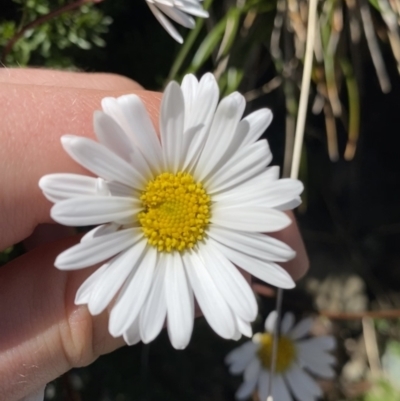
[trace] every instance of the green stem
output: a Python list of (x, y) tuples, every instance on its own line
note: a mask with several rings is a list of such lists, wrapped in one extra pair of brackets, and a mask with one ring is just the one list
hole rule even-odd
[[(195, 28), (190, 32), (180, 50), (172, 66), (167, 79), (167, 83), (175, 79), (185, 60), (194, 43), (198, 36), (204, 24), (204, 19), (198, 17)], [(206, 0), (203, 7), (206, 11), (209, 9), (213, 1), (214, 0)]]

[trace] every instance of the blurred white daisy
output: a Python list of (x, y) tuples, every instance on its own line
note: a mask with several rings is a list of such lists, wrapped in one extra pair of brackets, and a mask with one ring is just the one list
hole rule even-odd
[(309, 333), (313, 322), (311, 318), (307, 318), (294, 325), (294, 314), (286, 313), (282, 319), (277, 347), (277, 354), (275, 375), (271, 376), (270, 372), (273, 336), (277, 313), (272, 312), (265, 321), (265, 332), (255, 334), (252, 341), (247, 342), (230, 352), (226, 357), (226, 361), (232, 374), (244, 373), (244, 381), (236, 393), (236, 398), (242, 400), (257, 392), (259, 401), (266, 401), (269, 394), (269, 381), (272, 380), (272, 396), (274, 401), (291, 401), (295, 399), (301, 401), (313, 401), (322, 395), (321, 388), (307, 372), (323, 378), (331, 378), (335, 375), (332, 366), (335, 362), (335, 357), (328, 352), (335, 348), (335, 339), (331, 336), (310, 337)]
[(303, 186), (298, 180), (278, 179), (278, 167), (267, 167), (273, 158), (266, 140), (257, 141), (272, 120), (271, 110), (261, 109), (241, 120), (245, 107), (244, 97), (238, 93), (231, 94), (218, 104), (219, 92), (217, 83), (212, 74), (205, 74), (199, 83), (193, 75), (187, 75), (181, 86), (174, 82), (169, 84), (162, 98), (160, 114), (160, 139), (157, 134), (144, 105), (138, 96), (132, 95), (102, 99), (103, 111), (94, 112), (94, 128), (98, 141), (78, 136), (66, 135), (61, 138), (64, 149), (76, 161), (99, 178), (73, 174), (52, 174), (42, 177), (39, 184), (46, 197), (55, 204), (51, 211), (52, 218), (62, 224), (72, 226), (100, 225), (83, 237), (80, 243), (60, 254), (54, 263), (60, 270), (75, 270), (107, 261), (81, 285), (76, 297), (76, 304), (86, 304), (93, 315), (99, 314), (111, 304), (109, 331), (115, 337), (123, 335), (128, 344), (151, 341), (159, 334), (166, 318), (170, 338), (174, 348), (184, 348), (190, 340), (194, 317), (194, 296), (211, 327), (222, 337), (229, 339), (252, 334), (250, 323), (256, 318), (257, 304), (251, 288), (236, 266), (273, 285), (290, 289), (295, 285), (288, 273), (276, 263), (294, 258), (294, 251), (283, 242), (263, 234), (280, 230), (288, 226), (291, 221), (283, 211), (298, 206)]
[(42, 401), (44, 400), (45, 390), (45, 386), (32, 393), (18, 401)]
[(209, 15), (207, 11), (202, 8), (201, 1), (203, 0), (146, 0), (147, 4), (154, 15), (166, 31), (179, 43), (183, 43), (183, 40), (181, 36), (170, 21), (166, 16), (186, 28), (193, 29), (195, 25), (195, 20), (190, 15), (204, 18), (208, 18)]

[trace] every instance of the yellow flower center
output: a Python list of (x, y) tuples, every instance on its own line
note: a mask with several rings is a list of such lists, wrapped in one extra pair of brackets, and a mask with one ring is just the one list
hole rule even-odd
[[(285, 336), (280, 336), (278, 342), (277, 348), (276, 369), (276, 373), (281, 373), (285, 371), (289, 368), (296, 356), (296, 349), (294, 344), (292, 340)], [(261, 334), (257, 334), (257, 338), (256, 340), (260, 345), (258, 352), (258, 357), (260, 358), (262, 365), (265, 369), (269, 370), (271, 366), (272, 351), (273, 341), (273, 335), (269, 333), (265, 333)]]
[(143, 211), (139, 213), (138, 219), (149, 244), (155, 247), (160, 251), (181, 251), (192, 248), (196, 243), (204, 238), (205, 230), (210, 220), (210, 199), (201, 183), (196, 183), (191, 175), (183, 172), (178, 172), (177, 174), (167, 173), (160, 174), (153, 180), (149, 182), (140, 198), (143, 204)]

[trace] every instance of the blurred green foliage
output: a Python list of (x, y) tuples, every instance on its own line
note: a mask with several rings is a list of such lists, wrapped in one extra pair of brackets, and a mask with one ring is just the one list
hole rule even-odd
[[(84, 4), (77, 8), (63, 13), (54, 18), (50, 17), (52, 12), (66, 6), (69, 2), (65, 0), (12, 0), (15, 4), (14, 13), (14, 18), (0, 20), (0, 48), (6, 49), (7, 44), (21, 29), (25, 30), (22, 38), (15, 43), (3, 61), (9, 66), (25, 66), (33, 64), (49, 67), (55, 67), (74, 68), (73, 59), (65, 54), (66, 49), (75, 46), (81, 49), (88, 50), (95, 46), (104, 47), (106, 43), (102, 37), (107, 31), (112, 19), (106, 16), (92, 3)], [(28, 25), (42, 18), (44, 23), (36, 24), (33, 29), (25, 29)]]

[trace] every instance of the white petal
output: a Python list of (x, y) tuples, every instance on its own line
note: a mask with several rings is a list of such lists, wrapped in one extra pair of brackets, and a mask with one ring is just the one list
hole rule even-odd
[(140, 313), (140, 333), (143, 343), (150, 343), (160, 332), (165, 321), (167, 310), (165, 294), (165, 275), (166, 263), (163, 252), (159, 256), (159, 261), (155, 271), (154, 280), (146, 301)]
[(235, 398), (239, 400), (244, 400), (248, 398), (249, 398), (254, 391), (256, 387), (258, 377), (257, 379), (253, 380), (254, 381), (243, 382), (239, 387), (236, 393), (235, 394)]
[(266, 319), (264, 325), (266, 331), (272, 333), (275, 331), (277, 317), (278, 317), (277, 311), (273, 310), (275, 311), (270, 312), (270, 313)]
[(188, 13), (198, 17), (207, 18), (208, 18), (209, 14), (206, 10), (204, 10), (200, 4), (196, 1), (179, 0), (179, 4), (176, 4), (177, 7), (186, 13)]
[(142, 255), (146, 245), (146, 240), (142, 240), (137, 243), (131, 248), (116, 257), (109, 263), (107, 268), (101, 276), (96, 282), (92, 290), (88, 303), (89, 312), (93, 315), (101, 314), (111, 302), (126, 281), (129, 275), (134, 273), (137, 269)]
[(264, 140), (255, 143), (250, 146), (242, 147), (228, 162), (212, 175), (205, 182), (209, 194), (217, 193), (228, 190), (239, 185), (244, 182), (256, 176), (264, 170), (266, 166), (270, 163), (272, 156), (267, 142)]
[(251, 288), (243, 276), (231, 262), (216, 248), (209, 242), (204, 246), (199, 246), (199, 251), (204, 261), (204, 265), (222, 295), (234, 313), (247, 322), (254, 320), (257, 314), (258, 308), (256, 300)]
[(301, 366), (306, 368), (312, 373), (319, 377), (330, 378), (334, 377), (335, 373), (331, 366), (331, 365), (335, 360), (333, 356), (327, 353), (322, 354), (318, 352), (313, 351), (310, 347), (303, 347), (302, 344), (296, 344), (297, 348), (297, 357)]
[(295, 320), (294, 314), (290, 312), (286, 312), (283, 317), (281, 324), (281, 331), (283, 334), (287, 334), (293, 327)]
[(79, 288), (76, 294), (75, 299), (75, 304), (80, 305), (87, 304), (89, 301), (92, 292), (95, 287), (97, 282), (101, 279), (101, 277), (109, 266), (109, 263), (106, 263), (99, 268), (84, 281)]
[(140, 173), (124, 160), (104, 146), (90, 139), (82, 137), (78, 137), (70, 135), (65, 135), (61, 137), (62, 145), (71, 158), (93, 173), (106, 180), (116, 181), (140, 190), (144, 187), (145, 181)]
[(336, 347), (336, 341), (334, 337), (332, 336), (320, 336), (316, 337), (313, 337), (307, 340), (304, 340), (298, 343), (301, 343), (316, 349), (323, 351), (331, 351), (335, 349)]
[(288, 210), (292, 210), (296, 208), (300, 205), (301, 205), (302, 201), (300, 197), (301, 196), (299, 196), (285, 203), (276, 206), (276, 209), (284, 211)]
[(62, 270), (72, 270), (91, 266), (107, 259), (113, 256), (131, 246), (137, 241), (142, 234), (142, 230), (138, 228), (131, 228), (103, 235), (88, 241), (82, 242), (70, 248), (58, 255), (54, 264), (58, 268)]
[[(268, 396), (270, 395), (269, 392), (269, 382), (271, 378), (269, 372), (264, 369), (262, 369), (262, 370), (259, 377), (258, 384), (258, 392), (259, 400), (262, 401), (266, 401)], [(280, 401), (280, 399), (275, 399), (272, 401)]]
[(54, 205), (51, 210), (51, 217), (57, 222), (69, 226), (82, 226), (102, 224), (116, 221), (123, 218), (132, 217), (132, 222), (134, 221), (134, 217), (142, 208), (141, 202), (135, 199), (129, 198), (105, 196), (98, 196), (94, 197), (86, 196), (64, 200)]
[(259, 377), (261, 370), (261, 364), (260, 359), (256, 358), (251, 361), (251, 362), (246, 368), (244, 372), (244, 380), (245, 382), (252, 381), (256, 381)]
[(158, 174), (160, 172), (161, 162), (161, 144), (147, 110), (139, 96), (131, 94), (129, 95), (124, 95), (116, 99), (117, 104), (116, 109), (118, 107), (125, 119), (128, 129), (127, 133), (131, 139), (138, 147), (152, 168), (154, 174)]
[(199, 83), (196, 77), (192, 74), (186, 74), (182, 81), (181, 87), (184, 99), (185, 109), (185, 131), (190, 128), (187, 123), (188, 117), (193, 109), (193, 105), (198, 89)]
[(219, 88), (216, 80), (213, 74), (209, 73), (205, 73), (201, 78), (197, 86), (196, 93), (194, 97), (192, 107), (186, 110), (185, 128), (187, 129), (193, 126), (204, 124), (208, 131), (215, 113), (219, 98)]
[(200, 80), (197, 91), (191, 110), (186, 110), (185, 115), (185, 130), (191, 127), (201, 127), (201, 128), (193, 140), (188, 150), (183, 168), (188, 171), (194, 166), (204, 146), (218, 102), (219, 96), (219, 90), (218, 85), (214, 77), (211, 73), (206, 73)]
[(226, 200), (235, 199), (239, 195), (250, 193), (255, 193), (261, 189), (259, 188), (265, 188), (269, 183), (273, 181), (278, 180), (279, 176), (279, 166), (273, 166), (267, 168), (263, 171), (252, 178), (246, 181), (241, 184), (236, 186), (229, 190), (223, 191), (219, 193), (213, 195), (213, 202), (221, 202)]
[(272, 120), (273, 116), (271, 110), (264, 108), (265, 109), (260, 109), (256, 111), (245, 117), (242, 121), (249, 124), (249, 131), (243, 143), (243, 146), (254, 142), (258, 140), (268, 127)]
[(207, 240), (213, 243), (231, 262), (240, 267), (247, 272), (265, 282), (281, 288), (293, 288), (295, 285), (290, 275), (281, 267), (275, 263), (263, 261), (227, 247), (215, 241), (211, 237)]
[(236, 92), (234, 92), (221, 101), (217, 109), (211, 126), (209, 135), (198, 161), (194, 172), (195, 176), (198, 181), (203, 181), (210, 171), (221, 161), (233, 138), (236, 128), (243, 113), (246, 103), (243, 96)]
[(160, 10), (170, 18), (179, 24), (187, 28), (192, 29), (194, 28), (195, 24), (195, 23), (194, 19), (190, 17), (176, 8), (163, 5), (163, 4), (159, 3), (157, 6)]
[(251, 361), (252, 359), (256, 358), (256, 351), (258, 350), (259, 346), (251, 341), (249, 341), (231, 351), (225, 358), (225, 363), (230, 364), (229, 369), (231, 374), (237, 374), (242, 373)]
[(121, 126), (111, 117), (102, 111), (95, 111), (93, 119), (94, 130), (100, 143), (104, 145), (126, 161), (129, 162), (131, 154), (133, 150), (132, 143), (128, 138)]
[(51, 174), (43, 176), (39, 181), (39, 186), (42, 190), (46, 198), (52, 202), (56, 203), (56, 202), (78, 196), (84, 196), (97, 195), (97, 190), (96, 186), (97, 178), (82, 175), (65, 173), (58, 173), (56, 174)]
[(227, 197), (225, 194), (224, 200), (219, 202), (222, 208), (234, 207), (234, 206), (238, 205), (249, 207), (260, 205), (270, 208), (277, 208), (280, 210), (287, 210), (287, 206), (290, 206), (294, 199), (297, 199), (304, 188), (302, 183), (300, 181), (291, 179), (281, 179), (279, 180), (262, 184), (252, 192), (248, 191), (244, 192), (239, 190), (231, 191), (231, 196)]
[(244, 320), (237, 316), (236, 317), (236, 323), (240, 333), (247, 337), (251, 337), (253, 334), (252, 327), (250, 323)]
[(214, 281), (206, 269), (203, 261), (195, 251), (183, 253), (183, 259), (186, 272), (190, 283), (198, 303), (203, 313), (205, 318), (215, 332), (223, 338), (230, 339), (234, 335), (235, 327), (235, 322), (232, 312), (219, 291)]
[(284, 262), (290, 260), (295, 256), (295, 252), (283, 242), (264, 234), (256, 233), (251, 233), (235, 231), (212, 225), (208, 232), (209, 236), (219, 242), (231, 248), (238, 250), (251, 256), (259, 258), (263, 260), (271, 261)]
[(150, 9), (156, 18), (166, 31), (179, 43), (183, 43), (183, 40), (181, 36), (165, 16), (152, 4), (147, 0), (146, 1)]
[(137, 317), (131, 324), (127, 330), (123, 333), (123, 337), (127, 345), (132, 345), (136, 344), (141, 340), (139, 328), (139, 317)]
[(113, 223), (109, 223), (111, 224), (106, 224), (98, 226), (93, 229), (89, 231), (82, 237), (80, 241), (81, 243), (92, 240), (103, 235), (108, 234), (115, 232), (119, 229), (120, 225)]
[(185, 155), (182, 154), (183, 137), (185, 109), (184, 101), (182, 92), (179, 86), (176, 82), (171, 82), (167, 87), (164, 93), (161, 105), (160, 129), (161, 133), (161, 139), (164, 156), (164, 164), (166, 169), (174, 173), (176, 173), (182, 166)]
[(115, 338), (123, 334), (138, 316), (149, 292), (153, 280), (154, 272), (157, 262), (157, 250), (153, 247), (148, 246), (145, 251), (143, 258), (139, 263), (139, 265), (136, 271), (132, 273), (118, 296), (110, 314), (109, 326), (110, 332)]
[(309, 354), (310, 358), (314, 359), (318, 359), (322, 362), (329, 364), (334, 364), (336, 361), (335, 357), (322, 348), (320, 343), (316, 341), (319, 337), (314, 337), (309, 339), (296, 342), (296, 346), (300, 349), (299, 354), (301, 355), (305, 354)]
[(303, 319), (299, 321), (290, 333), (291, 338), (295, 340), (299, 339), (308, 335), (310, 331), (314, 321), (312, 318), (308, 317)]
[(322, 391), (318, 384), (306, 373), (295, 363), (285, 374), (287, 380), (292, 392), (296, 397), (300, 401), (311, 401), (322, 396)]
[(292, 398), (290, 394), (287, 386), (282, 376), (278, 375), (277, 375), (275, 376), (274, 376), (272, 384), (273, 384), (272, 389), (273, 400), (286, 401), (292, 401)]
[(45, 391), (45, 387), (47, 386), (43, 386), (36, 391), (21, 399), (18, 401), (43, 401), (44, 399)]
[(107, 186), (112, 196), (121, 197), (134, 197), (139, 198), (139, 196), (140, 192), (128, 186), (115, 182), (107, 182)]
[(219, 226), (235, 230), (253, 232), (263, 232), (265, 233), (279, 231), (285, 228), (291, 224), (290, 218), (283, 212), (272, 209), (265, 206), (253, 206), (252, 208), (238, 207), (223, 208), (223, 204), (217, 204), (212, 207), (211, 223), (215, 224)]
[(165, 286), (167, 309), (167, 325), (169, 337), (172, 344), (176, 349), (182, 349), (186, 347), (190, 340), (193, 328), (194, 320), (194, 303), (192, 290), (189, 286), (180, 254), (175, 251), (172, 255), (167, 254), (166, 267)]

